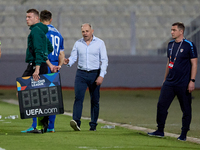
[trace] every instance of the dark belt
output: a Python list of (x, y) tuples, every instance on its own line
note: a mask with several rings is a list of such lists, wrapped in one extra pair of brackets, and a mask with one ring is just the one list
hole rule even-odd
[[(29, 65), (32, 66), (36, 66), (35, 62), (30, 62)], [(43, 63), (40, 64), (44, 66), (45, 65), (47, 65), (47, 64), (43, 62)]]
[(33, 63), (34, 62), (30, 62), (29, 65), (31, 66), (35, 66), (35, 62)]
[(90, 70), (90, 71), (78, 69), (78, 70), (89, 73), (97, 73), (101, 70), (100, 69), (94, 70)]

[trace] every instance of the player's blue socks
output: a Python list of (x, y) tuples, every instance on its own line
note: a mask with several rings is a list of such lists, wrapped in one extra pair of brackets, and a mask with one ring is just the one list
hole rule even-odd
[[(56, 115), (52, 115), (50, 116), (49, 117), (49, 122), (47, 132), (55, 132), (54, 126)], [(20, 132), (24, 133), (27, 133), (27, 131), (31, 131), (35, 129), (37, 125), (37, 118), (32, 118), (33, 122), (31, 127), (23, 131)]]
[(35, 128), (36, 128), (37, 124), (37, 118), (32, 118), (33, 120), (32, 127)]
[(56, 115), (51, 115), (50, 117), (49, 115), (49, 120), (48, 129), (54, 129), (54, 126)]

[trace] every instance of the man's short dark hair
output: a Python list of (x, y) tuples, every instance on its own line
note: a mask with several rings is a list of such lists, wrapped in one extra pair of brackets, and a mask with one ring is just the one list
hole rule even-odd
[(41, 22), (46, 21), (50, 21), (52, 17), (52, 13), (51, 12), (47, 10), (44, 10), (40, 12), (40, 18)]
[(181, 22), (175, 22), (177, 23), (173, 23), (172, 26), (177, 26), (179, 30), (183, 30), (184, 33), (185, 28), (184, 24)]
[(32, 13), (39, 17), (39, 12), (35, 9), (30, 9), (26, 12), (28, 13)]

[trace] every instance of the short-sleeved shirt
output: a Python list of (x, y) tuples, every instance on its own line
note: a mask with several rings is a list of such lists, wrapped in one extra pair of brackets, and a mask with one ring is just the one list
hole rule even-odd
[[(188, 86), (190, 80), (191, 74), (191, 59), (196, 58), (198, 57), (196, 47), (193, 42), (189, 41), (190, 40), (183, 39), (182, 45), (181, 42), (177, 43), (173, 40), (168, 43), (167, 54), (168, 59), (169, 57), (169, 61), (171, 60), (174, 64), (172, 69), (169, 69), (169, 72), (166, 78), (165, 85), (172, 86)], [(178, 54), (174, 63), (174, 60), (176, 53)], [(177, 52), (178, 48), (180, 50)], [(171, 59), (170, 60), (170, 55), (171, 55)], [(181, 43), (181, 45), (180, 49), (179, 46), (180, 46)], [(172, 50), (172, 55), (171, 53)]]
[[(51, 42), (54, 49), (53, 52), (48, 55), (49, 61), (53, 64), (58, 65), (60, 51), (64, 51), (64, 41), (62, 36), (58, 30), (52, 25), (51, 24), (46, 26), (48, 26), (48, 31), (46, 35), (47, 37), (50, 41)], [(56, 64), (55, 63), (53, 62), (56, 62)]]

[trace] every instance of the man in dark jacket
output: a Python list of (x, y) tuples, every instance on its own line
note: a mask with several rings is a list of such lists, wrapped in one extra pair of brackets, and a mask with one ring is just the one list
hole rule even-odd
[[(23, 78), (25, 76), (33, 76), (34, 81), (38, 81), (40, 77), (39, 75), (42, 74), (47, 74), (48, 70), (47, 65), (49, 66), (52, 72), (57, 72), (58, 68), (57, 66), (52, 65), (48, 59), (48, 54), (52, 52), (53, 48), (51, 43), (46, 36), (46, 34), (48, 31), (48, 27), (42, 23), (39, 22), (39, 12), (35, 9), (29, 9), (27, 12), (26, 17), (27, 25), (31, 27), (29, 28), (31, 31), (28, 37), (28, 46), (26, 52), (26, 58), (25, 60), (28, 64), (27, 68), (23, 74)], [(44, 127), (45, 129), (46, 126), (46, 129), (48, 124), (45, 122), (49, 119), (45, 117), (38, 117), (37, 120), (37, 127), (33, 130), (27, 133), (42, 133), (46, 130), (42, 128)]]
[[(64, 40), (62, 36), (56, 28), (52, 25), (51, 24), (52, 18), (52, 14), (50, 11), (44, 10), (40, 12), (40, 20), (43, 24), (47, 25), (48, 29), (48, 31), (46, 35), (49, 40), (52, 44), (54, 49), (53, 52), (48, 55), (49, 61), (54, 65), (61, 67), (63, 63), (65, 55), (64, 50)], [(54, 126), (56, 115), (50, 115), (48, 119), (48, 125), (47, 132), (55, 132)], [(35, 127), (36, 129), (37, 123), (37, 118), (35, 117), (34, 116), (32, 126), (27, 129), (23, 131), (20, 132), (25, 133), (28, 131), (34, 130)], [(49, 67), (48, 69), (48, 73), (50, 73), (52, 72)]]
[[(39, 78), (39, 74), (44, 74), (48, 72), (46, 70), (47, 66), (47, 65), (51, 68), (52, 72), (56, 72), (57, 67), (56, 67), (50, 63), (50, 62), (48, 59), (48, 54), (52, 52), (53, 50), (52, 44), (50, 42), (46, 36), (46, 34), (48, 31), (48, 27), (45, 25), (39, 22), (39, 13), (37, 10), (33, 9), (28, 9), (26, 17), (27, 25), (31, 27), (30, 28), (31, 31), (28, 37), (28, 46), (26, 52), (26, 63), (29, 63), (30, 66), (34, 66), (32, 71), (35, 71), (32, 73), (31, 74), (30, 70), (28, 70), (28, 74), (34, 75), (33, 76), (33, 77), (36, 82)], [(23, 75), (24, 77), (25, 75), (27, 76), (27, 70), (26, 70)], [(40, 68), (41, 66), (42, 68), (42, 69)]]

